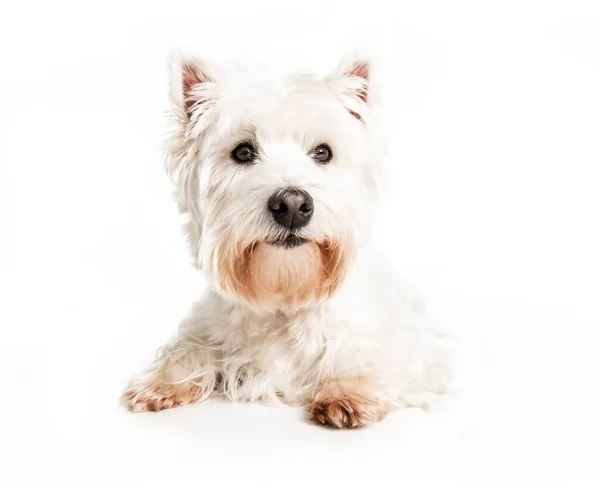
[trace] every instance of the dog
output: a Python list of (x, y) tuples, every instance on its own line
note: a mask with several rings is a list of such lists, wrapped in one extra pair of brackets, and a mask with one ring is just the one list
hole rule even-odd
[(379, 113), (380, 104), (373, 58), (354, 54), (346, 57), (327, 77), (295, 73), (277, 81), (223, 68), (206, 60), (176, 53), (170, 60), (170, 99), (173, 128), (166, 144), (166, 169), (171, 176), (178, 205), (187, 218), (186, 231), (193, 262), (206, 275), (207, 291), (180, 326), (177, 336), (159, 350), (154, 364), (127, 386), (122, 399), (131, 411), (157, 411), (198, 402), (219, 394), (235, 401), (258, 401), (307, 407), (311, 422), (336, 428), (360, 428), (383, 418), (391, 409), (424, 404), (422, 394), (448, 392), (451, 376), (451, 364), (445, 336), (430, 320), (418, 295), (375, 254), (370, 235), (380, 189), (385, 151)]

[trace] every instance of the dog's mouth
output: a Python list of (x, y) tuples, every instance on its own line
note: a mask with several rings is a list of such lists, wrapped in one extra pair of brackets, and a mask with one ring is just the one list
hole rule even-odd
[(274, 241), (275, 242), (270, 243), (275, 246), (283, 247), (289, 249), (297, 247), (307, 242), (307, 240), (303, 238), (297, 236), (293, 234), (290, 234), (286, 236)]

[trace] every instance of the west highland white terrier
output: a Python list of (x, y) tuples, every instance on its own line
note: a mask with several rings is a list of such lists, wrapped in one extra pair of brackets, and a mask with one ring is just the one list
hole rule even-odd
[(166, 167), (173, 180), (180, 210), (188, 216), (186, 230), (194, 263), (206, 276), (208, 289), (179, 328), (177, 336), (158, 351), (157, 360), (127, 387), (122, 398), (131, 411), (157, 411), (197, 402), (219, 394), (235, 401), (258, 401), (307, 406), (312, 422), (339, 428), (358, 428), (380, 419), (392, 409), (424, 401), (423, 394), (446, 392), (451, 372), (444, 337), (431, 323), (420, 300), (371, 249), (370, 232), (380, 184), (384, 147), (378, 115), (379, 100), (372, 59), (354, 55), (344, 59), (336, 70), (324, 77), (295, 73), (275, 82), (238, 73), (189, 56), (174, 55), (170, 65), (170, 96), (174, 126), (167, 145)]

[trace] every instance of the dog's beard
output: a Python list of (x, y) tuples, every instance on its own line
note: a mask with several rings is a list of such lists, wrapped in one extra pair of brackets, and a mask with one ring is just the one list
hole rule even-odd
[(225, 243), (217, 247), (218, 267), (218, 278), (221, 289), (243, 299), (252, 305), (268, 310), (293, 310), (307, 304), (331, 297), (335, 292), (343, 279), (347, 269), (349, 254), (348, 245), (328, 237), (319, 241), (293, 234), (287, 234), (282, 236), (268, 238), (263, 240), (234, 244)]

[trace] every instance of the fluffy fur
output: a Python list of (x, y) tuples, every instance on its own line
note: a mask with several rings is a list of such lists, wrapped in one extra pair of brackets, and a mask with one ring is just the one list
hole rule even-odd
[[(279, 83), (221, 69), (203, 60), (174, 55), (170, 66), (173, 130), (168, 141), (166, 167), (173, 180), (179, 208), (189, 217), (186, 229), (194, 264), (205, 272), (209, 288), (180, 326), (177, 336), (160, 350), (156, 362), (143, 374), (131, 382), (124, 394), (125, 402), (132, 411), (154, 411), (191, 403), (219, 394), (238, 401), (260, 401), (307, 406), (313, 422), (338, 427), (359, 427), (382, 418), (392, 408), (406, 406), (415, 396), (427, 392), (444, 392), (449, 384), (450, 368), (443, 338), (431, 324), (418, 298), (370, 250), (370, 225), (377, 198), (384, 152), (377, 112), (379, 103), (371, 60), (355, 56), (345, 59), (330, 76), (290, 75)], [(314, 199), (314, 214), (309, 224), (295, 233), (307, 242), (291, 249), (272, 244), (290, 232), (275, 223), (266, 206), (272, 193), (288, 186), (306, 190)], [(239, 165), (230, 156), (239, 142), (250, 142), (257, 148), (258, 158), (251, 164)], [(332, 162), (322, 166), (310, 156), (312, 148), (326, 142), (333, 150)]]

